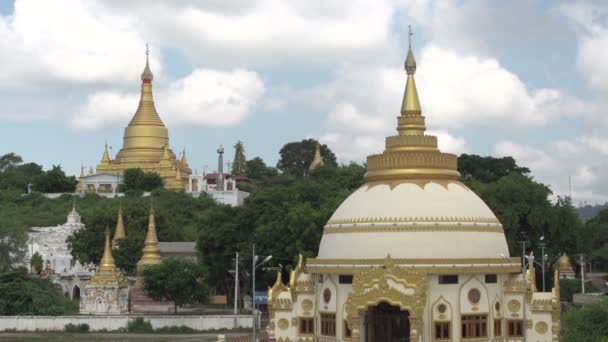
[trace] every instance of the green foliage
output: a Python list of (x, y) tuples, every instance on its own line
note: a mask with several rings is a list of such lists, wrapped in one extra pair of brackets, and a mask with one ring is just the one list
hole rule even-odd
[(33, 178), (33, 189), (43, 193), (51, 193), (74, 192), (76, 187), (77, 181), (74, 176), (66, 176), (64, 172), (59, 165), (53, 165), (52, 169), (38, 175)]
[(89, 325), (85, 323), (81, 324), (74, 324), (70, 323), (66, 325), (65, 324), (64, 330), (65, 332), (72, 333), (86, 333), (90, 331), (90, 329)]
[(5, 273), (0, 273), (0, 315), (52, 315), (50, 316), (78, 314), (78, 302), (70, 300), (62, 295), (59, 289), (47, 279), (32, 278), (23, 272), (9, 272)]
[(596, 303), (587, 305), (581, 308), (576, 308), (563, 312), (561, 320), (561, 341), (566, 342), (607, 342), (608, 340), (608, 314), (608, 299)]
[(155, 332), (160, 333), (180, 334), (195, 333), (199, 332), (199, 331), (187, 326), (172, 326), (159, 328), (155, 330)]
[[(314, 171), (307, 178), (286, 176), (275, 177), (264, 187), (251, 194), (243, 206), (235, 208), (222, 206), (202, 217), (201, 225), (202, 229), (197, 245), (203, 261), (210, 271), (208, 279), (211, 286), (228, 288), (226, 270), (233, 268), (231, 257), (238, 251), (251, 253), (251, 242), (255, 242), (258, 250), (273, 255), (275, 260), (290, 268), (299, 252), (309, 257), (316, 255), (324, 225), (340, 203), (354, 190), (362, 184), (365, 168), (357, 163), (346, 166), (320, 168)], [(242, 260), (241, 269), (248, 269), (251, 265), (249, 259)], [(272, 275), (268, 275), (269, 279), (259, 276), (260, 283), (268, 284)]]
[(202, 303), (206, 301), (209, 290), (203, 282), (204, 270), (202, 266), (195, 262), (184, 258), (168, 258), (162, 260), (161, 264), (147, 266), (143, 271), (144, 288), (150, 297), (156, 300), (170, 300), (174, 302), (175, 315), (177, 313), (177, 307), (186, 304)]
[(32, 255), (31, 262), (31, 266), (34, 271), (38, 274), (39, 274), (42, 272), (43, 268), (43, 260), (41, 256), (38, 252), (36, 252)]
[(16, 154), (11, 152), (0, 157), (0, 173), (2, 173), (8, 170), (13, 169), (22, 164), (24, 160), (20, 156)]
[(150, 333), (154, 331), (150, 322), (145, 320), (143, 317), (138, 317), (134, 319), (127, 322), (127, 331), (129, 332), (142, 333)]
[(245, 155), (244, 148), (244, 144), (239, 140), (235, 146), (234, 145), (235, 150), (234, 161), (232, 165), (232, 175), (239, 176), (244, 176), (246, 173), (247, 165), (247, 161)]
[(272, 178), (277, 176), (278, 172), (275, 168), (267, 166), (263, 160), (259, 157), (254, 158), (246, 162), (246, 171), (245, 175), (254, 182), (263, 184), (268, 182)]
[(126, 169), (123, 174), (123, 179), (122, 190), (126, 193), (139, 195), (142, 191), (152, 191), (163, 187), (163, 179), (158, 173), (154, 172), (145, 172), (139, 168), (133, 168), (131, 169)]
[[(560, 296), (563, 300), (568, 302), (572, 302), (573, 298), (573, 294), (582, 293), (582, 285), (580, 279), (559, 279), (560, 287)], [(596, 293), (600, 291), (590, 282), (586, 282), (585, 287), (586, 293)]]
[(117, 267), (132, 276), (136, 274), (136, 265), (143, 254), (142, 247), (143, 249), (143, 242), (145, 239), (145, 235), (140, 234), (143, 232), (131, 232), (126, 238), (119, 240), (117, 244), (117, 248), (113, 249), (112, 253)]
[[(280, 158), (277, 164), (277, 168), (285, 174), (293, 176), (304, 176), (308, 171), (308, 169), (314, 157), (317, 141), (313, 139), (306, 139), (299, 142), (292, 142), (283, 146), (279, 152)], [(321, 147), (321, 155), (325, 165), (328, 166), (337, 166), (336, 157), (327, 145), (323, 144)]]
[(468, 181), (473, 180), (484, 183), (490, 183), (498, 181), (501, 178), (512, 174), (527, 175), (531, 172), (528, 168), (518, 166), (512, 157), (507, 157), (497, 158), (488, 156), (484, 157), (474, 155), (463, 154), (458, 157), (458, 170), (464, 179)]

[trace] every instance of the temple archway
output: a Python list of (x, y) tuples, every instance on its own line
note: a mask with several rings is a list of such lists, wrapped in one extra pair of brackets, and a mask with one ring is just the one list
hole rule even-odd
[(408, 311), (404, 311), (398, 306), (392, 305), (386, 302), (382, 302), (375, 306), (368, 307), (364, 315), (365, 329), (365, 341), (402, 342), (410, 342), (410, 316)]
[(73, 289), (72, 290), (72, 297), (71, 295), (72, 300), (80, 300), (80, 287), (78, 285), (74, 285)]

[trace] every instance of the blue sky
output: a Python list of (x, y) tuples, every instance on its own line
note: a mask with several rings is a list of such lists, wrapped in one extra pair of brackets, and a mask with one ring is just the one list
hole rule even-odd
[(315, 1), (241, 0), (203, 4), (197, 1), (48, 1), (20, 0), (0, 1), (0, 154), (14, 152), (43, 165), (61, 164), (69, 173), (77, 174), (81, 164), (97, 165), (106, 140), (115, 154), (122, 144), (122, 132), (136, 108), (146, 41), (150, 43), (156, 102), (159, 113), (170, 129), (171, 146), (177, 153), (185, 147), (192, 168), (215, 170), (217, 145), (232, 146), (239, 140), (244, 142), (248, 159), (257, 156), (274, 165), (284, 143), (314, 136), (330, 146), (341, 161), (363, 161), (367, 154), (381, 152), (385, 135), (393, 134), (405, 79), (402, 67), (407, 47), (407, 26), (412, 24), (414, 49), (418, 64), (417, 83), (429, 129), (440, 138), (440, 148), (452, 152), (515, 157), (519, 163), (531, 167), (536, 178), (549, 184), (557, 195), (567, 193), (568, 174), (572, 176), (575, 200), (592, 202), (608, 200), (605, 171), (608, 142), (605, 132), (608, 124), (601, 111), (608, 86), (608, 41), (607, 8), (599, 1), (432, 1)]

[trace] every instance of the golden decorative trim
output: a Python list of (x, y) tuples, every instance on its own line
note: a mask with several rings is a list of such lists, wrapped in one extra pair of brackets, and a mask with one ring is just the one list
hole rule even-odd
[[(468, 266), (459, 266), (455, 265), (451, 267), (448, 266), (444, 267), (410, 267), (411, 269), (428, 274), (432, 274), (436, 275), (440, 274), (444, 275), (459, 274), (465, 274), (504, 273), (516, 273), (521, 272), (519, 268), (514, 266), (502, 267), (494, 267), (480, 266), (476, 267)], [(344, 274), (355, 273), (361, 270), (367, 270), (377, 268), (372, 266), (360, 267), (351, 266), (317, 267), (310, 266), (309, 270), (314, 273), (333, 274)]]
[[(509, 261), (499, 258), (455, 258), (451, 259), (445, 258), (422, 258), (418, 259), (404, 258), (390, 258), (396, 265), (423, 264), (447, 264), (451, 265), (458, 264), (463, 264), (469, 266), (473, 264), (517, 264), (521, 262), (521, 258), (517, 257), (512, 257)], [(313, 258), (307, 260), (307, 267), (318, 265), (384, 265), (386, 258), (368, 259), (327, 259)]]
[[(388, 256), (385, 260), (384, 267), (358, 271), (354, 274), (353, 289), (349, 295), (345, 305), (348, 323), (351, 329), (353, 340), (360, 338), (359, 324), (360, 314), (369, 307), (377, 305), (382, 302), (387, 302), (392, 305), (398, 306), (403, 310), (407, 310), (410, 314), (410, 322), (411, 326), (410, 335), (412, 341), (417, 341), (419, 335), (423, 333), (424, 321), (423, 313), (426, 302), (426, 294), (428, 287), (428, 279), (425, 273), (396, 266), (393, 260)], [(414, 294), (405, 293), (395, 287), (391, 286), (391, 283), (397, 283), (406, 289), (413, 290)]]
[(502, 227), (487, 227), (479, 226), (457, 225), (436, 225), (432, 226), (416, 225), (412, 225), (408, 226), (372, 226), (350, 227), (344, 227), (340, 228), (334, 227), (328, 227), (324, 229), (323, 234), (337, 234), (360, 233), (387, 233), (410, 232), (471, 232), (494, 233), (504, 234), (504, 231)]
[(280, 318), (277, 324), (279, 328), (279, 329), (283, 330), (287, 330), (289, 326), (289, 321), (285, 318)]
[(302, 301), (301, 306), (304, 311), (311, 311), (313, 308), (313, 303), (310, 299), (306, 299)]
[(537, 322), (535, 325), (535, 331), (540, 334), (543, 334), (547, 332), (548, 330), (548, 325), (546, 322), (542, 321), (541, 322)]
[(362, 218), (331, 219), (330, 219), (325, 226), (334, 225), (348, 224), (375, 223), (469, 223), (492, 224), (501, 224), (497, 218), (493, 217), (452, 217), (439, 216), (435, 217), (384, 217)]
[(508, 307), (511, 312), (517, 312), (520, 310), (521, 306), (520, 302), (514, 299), (508, 302)]

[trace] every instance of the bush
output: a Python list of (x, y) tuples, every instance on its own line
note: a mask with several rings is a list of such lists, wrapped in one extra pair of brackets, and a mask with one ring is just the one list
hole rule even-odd
[(605, 318), (608, 317), (608, 298), (603, 301), (567, 311), (562, 314), (562, 337), (561, 341), (566, 342), (608, 342), (608, 320)]
[(70, 323), (65, 326), (64, 329), (65, 332), (74, 333), (84, 333), (89, 332), (90, 328), (88, 324), (85, 323), (76, 325)]
[(154, 330), (151, 325), (149, 321), (145, 321), (143, 317), (138, 317), (133, 320), (129, 321), (127, 325), (127, 331), (130, 332), (138, 332), (143, 333), (154, 332)]
[(198, 331), (194, 329), (187, 326), (172, 326), (159, 328), (155, 330), (156, 332), (163, 333), (194, 333), (198, 332)]

